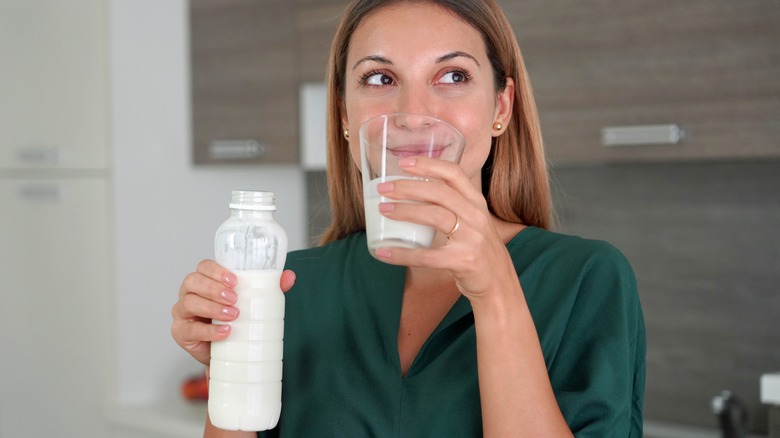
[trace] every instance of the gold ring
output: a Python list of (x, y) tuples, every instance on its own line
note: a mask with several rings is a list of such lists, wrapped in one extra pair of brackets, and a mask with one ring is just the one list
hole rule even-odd
[(456, 213), (456, 221), (452, 229), (447, 233), (445, 235), (447, 238), (449, 240), (459, 228), (460, 223), (460, 219), (458, 215)]

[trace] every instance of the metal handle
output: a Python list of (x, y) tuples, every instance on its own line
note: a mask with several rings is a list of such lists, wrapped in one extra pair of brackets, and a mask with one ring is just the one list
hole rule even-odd
[(601, 131), (601, 141), (604, 146), (622, 146), (643, 145), (666, 144), (678, 144), (685, 138), (685, 132), (678, 124), (661, 124), (659, 125), (614, 126), (604, 127)]
[(228, 160), (251, 159), (262, 157), (266, 152), (265, 148), (258, 140), (252, 139), (218, 139), (209, 142), (209, 153), (211, 158), (215, 160)]
[(61, 200), (62, 196), (62, 191), (60, 186), (55, 184), (27, 184), (21, 186), (18, 191), (20, 197), (26, 200), (36, 202), (57, 202)]
[(22, 164), (33, 165), (55, 165), (60, 163), (60, 155), (57, 148), (49, 147), (27, 147), (18, 149), (17, 154), (17, 158)]

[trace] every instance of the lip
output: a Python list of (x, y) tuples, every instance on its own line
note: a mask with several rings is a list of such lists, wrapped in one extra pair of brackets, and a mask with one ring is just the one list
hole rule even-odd
[(443, 153), (447, 146), (431, 147), (426, 146), (422, 147), (412, 146), (402, 146), (404, 147), (388, 148), (388, 150), (392, 155), (400, 158), (404, 158), (418, 156), (424, 156), (432, 158), (439, 158)]

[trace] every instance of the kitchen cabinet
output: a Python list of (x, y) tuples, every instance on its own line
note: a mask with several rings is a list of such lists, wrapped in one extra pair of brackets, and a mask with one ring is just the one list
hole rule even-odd
[[(588, 0), (561, 7), (542, 0), (519, 2), (501, 1), (520, 42), (534, 88), (550, 160), (555, 164), (574, 164), (625, 161), (686, 160), (771, 157), (780, 156), (780, 28), (780, 3), (772, 0), (737, 2), (726, 0), (698, 0), (682, 3), (670, 0), (632, 2)], [(600, 137), (602, 127), (614, 126), (667, 124), (678, 123), (687, 134), (681, 143), (615, 147), (603, 147)]]
[(109, 242), (108, 182), (100, 179), (74, 179), (25, 178), (0, 180), (0, 243), (0, 276), (3, 280), (3, 302), (0, 308), (0, 335), (3, 359), (0, 367), (0, 437), (82, 436), (87, 437), (107, 436), (106, 422), (103, 413), (108, 394), (110, 354), (113, 334), (110, 323), (112, 293), (111, 258), (108, 254)]
[(112, 276), (110, 196), (110, 174), (107, 163), (108, 113), (106, 70), (106, 6), (103, 0), (76, 0), (64, 2), (0, 1), (0, 215), (0, 273), (3, 303), (0, 307), (0, 344), (3, 350), (0, 365), (0, 437), (76, 436), (93, 437), (108, 436), (105, 408), (110, 395), (113, 335), (112, 324)]
[(192, 87), (193, 156), (195, 164), (236, 163), (260, 163), (299, 164), (299, 85), (303, 82), (320, 82), (324, 80), (330, 41), (335, 31), (345, 1), (314, 2), (309, 0), (260, 2), (249, 0), (190, 0), (190, 32)]
[(260, 163), (298, 163), (297, 99), (297, 79), (295, 57), (295, 33), (292, 2), (259, 2), (250, 0), (226, 2), (219, 0), (192, 0), (190, 4), (194, 161), (198, 164), (225, 162)]
[(80, 0), (67, 2), (13, 1), (0, 2), (0, 57), (3, 61), (0, 72), (0, 169), (59, 168), (82, 169), (104, 169), (107, 163), (106, 143), (107, 109), (106, 79), (104, 3), (99, 0)]
[[(620, 2), (616, 0), (586, 0), (561, 8), (540, 0), (517, 2), (499, 0), (516, 32), (532, 80), (550, 160), (556, 165), (643, 161), (680, 161), (780, 157), (780, 62), (780, 27), (780, 3), (773, 0), (752, 0), (745, 2), (718, 0)], [(272, 2), (191, 0), (195, 162), (202, 163), (219, 161), (209, 147), (224, 139), (227, 152), (252, 149), (253, 144), (265, 149), (265, 156), (236, 160), (242, 162), (297, 162), (298, 84), (323, 81), (329, 45), (346, 1), (315, 2), (311, 0), (279, 1)], [(651, 125), (678, 124), (685, 132), (680, 143), (608, 147), (603, 145), (602, 128)]]
[[(728, 0), (695, 0), (683, 3), (670, 0), (634, 2), (588, 0), (558, 7), (542, 0), (519, 2), (501, 1), (517, 34), (533, 84), (550, 160), (555, 164), (574, 164), (628, 161), (685, 160), (773, 157), (780, 156), (780, 28), (780, 3), (770, 0), (735, 2)], [(601, 128), (612, 126), (669, 124), (678, 123), (687, 133), (680, 144), (664, 144), (612, 147), (602, 146)]]

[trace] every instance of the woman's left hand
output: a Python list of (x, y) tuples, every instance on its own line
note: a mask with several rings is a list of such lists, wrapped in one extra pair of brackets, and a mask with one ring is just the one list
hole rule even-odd
[(434, 227), (438, 232), (432, 248), (409, 249), (399, 248), (381, 248), (375, 252), (378, 257), (391, 264), (451, 270), (460, 292), (470, 299), (482, 296), (490, 291), (499, 279), (499, 269), (516, 276), (504, 242), (496, 228), (498, 221), (488, 210), (487, 203), (481, 192), (457, 164), (425, 157), (408, 157), (400, 160), (399, 164), (410, 174), (422, 177), (428, 180), (401, 179), (380, 184), (377, 189), (381, 195), (393, 200), (417, 201), (421, 203), (387, 202), (380, 204), (380, 213), (391, 219), (411, 222)]
[[(572, 436), (558, 406), (549, 378), (539, 339), (517, 274), (505, 243), (524, 226), (502, 221), (490, 213), (477, 181), (472, 181), (458, 165), (429, 158), (416, 157), (400, 160), (408, 173), (431, 179), (427, 181), (415, 180), (397, 180), (379, 185), (378, 191), (389, 199), (418, 201), (423, 204), (396, 202), (380, 205), (380, 211), (388, 218), (408, 221), (435, 227), (438, 231), (433, 247), (428, 249), (380, 248), (375, 255), (389, 263), (406, 266), (445, 269), (450, 271), (460, 292), (471, 302), (476, 336), (479, 383), (485, 436), (502, 436), (522, 430), (533, 436)], [(460, 219), (456, 231), (445, 237)]]

